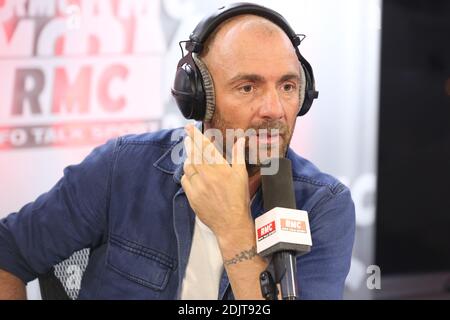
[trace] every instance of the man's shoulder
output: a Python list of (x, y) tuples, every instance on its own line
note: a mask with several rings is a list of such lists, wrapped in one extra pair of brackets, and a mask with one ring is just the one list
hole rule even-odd
[(332, 194), (333, 195), (348, 190), (348, 188), (340, 181), (335, 177), (322, 171), (315, 165), (310, 161), (304, 158), (296, 153), (291, 149), (289, 149), (287, 157), (292, 161), (292, 167), (294, 184), (300, 184), (303, 188), (316, 189), (323, 189)]
[(296, 197), (297, 207), (307, 211), (311, 221), (327, 212), (335, 212), (322, 221), (329, 221), (337, 218), (338, 223), (351, 227), (354, 223), (355, 216), (354, 205), (351, 195), (350, 189), (336, 178), (329, 174), (323, 172), (316, 166), (312, 162), (289, 150), (288, 157), (292, 161), (293, 180)]
[(169, 129), (163, 129), (156, 131), (139, 134), (130, 134), (119, 137), (117, 141), (119, 145), (144, 145), (155, 146), (165, 148), (169, 148), (178, 142), (184, 134), (184, 130), (180, 127), (181, 128)]
[(164, 129), (156, 131), (139, 134), (131, 134), (120, 136), (110, 140), (105, 144), (95, 148), (90, 157), (92, 159), (98, 159), (106, 157), (112, 159), (113, 165), (117, 172), (131, 167), (135, 168), (141, 166), (146, 167), (150, 164), (167, 172), (173, 173), (179, 164), (173, 162), (173, 156), (178, 157), (175, 153), (181, 151), (177, 149), (182, 148), (182, 138), (185, 134), (183, 128), (177, 128), (175, 129)]

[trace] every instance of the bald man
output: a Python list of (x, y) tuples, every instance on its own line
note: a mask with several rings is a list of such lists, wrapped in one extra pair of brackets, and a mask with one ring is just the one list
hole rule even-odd
[[(267, 268), (268, 261), (256, 253), (254, 218), (263, 213), (260, 170), (260, 158), (251, 164), (248, 155), (253, 150), (247, 139), (237, 139), (225, 150), (217, 147), (217, 141), (208, 138), (206, 131), (214, 129), (222, 134), (224, 145), (227, 130), (277, 130), (267, 136), (258, 135), (258, 143), (266, 145), (269, 157), (285, 156), (291, 160), (298, 209), (306, 210), (309, 214), (313, 244), (311, 252), (297, 259), (299, 288), (303, 299), (341, 299), (349, 268), (354, 236), (354, 208), (348, 188), (332, 177), (319, 171), (313, 164), (296, 154), (289, 147), (302, 97), (300, 93), (306, 81), (291, 41), (280, 27), (265, 18), (248, 14), (236, 16), (220, 24), (210, 36), (201, 55), (196, 58), (197, 63), (203, 63), (212, 76), (215, 92), (215, 109), (211, 120), (177, 129), (117, 138), (96, 149), (80, 164), (66, 168), (62, 179), (47, 193), (0, 222), (0, 298), (24, 298), (24, 284), (49, 271), (51, 267), (82, 248), (91, 248), (89, 264), (82, 280), (79, 299), (262, 299), (258, 275)], [(173, 161), (174, 150), (184, 149), (182, 161)], [(215, 161), (203, 154), (207, 148)], [(199, 161), (194, 161), (196, 151), (202, 155)]]

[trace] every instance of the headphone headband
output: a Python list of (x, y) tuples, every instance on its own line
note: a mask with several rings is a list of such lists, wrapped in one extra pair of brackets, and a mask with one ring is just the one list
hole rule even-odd
[(190, 35), (190, 41), (186, 44), (186, 49), (195, 53), (199, 53), (202, 51), (204, 43), (211, 33), (223, 22), (237, 15), (250, 14), (260, 16), (265, 18), (279, 26), (288, 36), (294, 47), (297, 47), (301, 41), (300, 37), (296, 34), (287, 21), (277, 12), (265, 7), (251, 3), (239, 2), (241, 3), (234, 3), (228, 6), (224, 6), (220, 8), (215, 12), (209, 16), (205, 17), (196, 27)]
[(305, 78), (305, 88), (300, 93), (302, 98), (298, 116), (302, 116), (308, 112), (314, 100), (318, 97), (318, 93), (315, 89), (315, 84), (313, 72), (311, 66), (308, 62), (301, 54), (298, 47), (303, 39), (300, 35), (296, 34), (284, 17), (275, 11), (265, 7), (251, 3), (246, 3), (242, 2), (228, 5), (222, 7), (202, 20), (190, 35), (189, 40), (180, 42), (180, 47), (182, 42), (186, 43), (185, 47), (188, 53), (182, 57), (178, 63), (172, 93), (182, 114), (188, 119), (202, 120), (207, 122), (211, 120), (215, 109), (215, 93), (213, 80), (209, 72), (206, 67), (196, 55), (200, 54), (203, 49), (205, 41), (221, 23), (235, 16), (246, 14), (250, 14), (262, 17), (272, 22), (281, 28), (288, 37), (295, 49), (296, 54), (301, 65)]

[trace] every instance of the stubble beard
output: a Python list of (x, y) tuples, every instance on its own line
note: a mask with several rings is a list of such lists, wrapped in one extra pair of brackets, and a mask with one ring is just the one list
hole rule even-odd
[[(223, 150), (221, 150), (224, 157), (228, 154), (228, 159), (231, 154), (232, 146), (226, 144), (227, 130), (234, 130), (241, 129), (245, 130), (252, 129), (258, 132), (267, 132), (267, 134), (271, 134), (275, 129), (281, 138), (278, 142), (279, 148), (272, 148), (270, 144), (266, 145), (268, 156), (274, 158), (281, 157), (285, 157), (292, 135), (290, 128), (284, 123), (278, 120), (266, 120), (252, 125), (247, 128), (235, 128), (231, 121), (225, 120), (217, 109), (210, 123), (210, 127), (221, 131), (224, 140), (222, 142)], [(249, 137), (246, 137), (245, 152), (245, 160), (248, 176), (251, 177), (259, 173), (261, 167), (264, 161), (259, 155), (257, 150), (251, 150), (257, 154), (256, 161), (252, 160), (250, 161), (251, 156), (250, 148)], [(271, 154), (273, 153), (272, 149), (278, 149), (278, 154)]]

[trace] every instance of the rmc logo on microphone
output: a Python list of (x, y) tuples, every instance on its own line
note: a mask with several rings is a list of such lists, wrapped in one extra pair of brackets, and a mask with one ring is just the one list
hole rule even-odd
[(281, 230), (292, 232), (297, 232), (306, 233), (306, 225), (305, 221), (290, 219), (281, 219)]
[(276, 228), (275, 221), (273, 221), (269, 223), (258, 229), (257, 234), (258, 232), (258, 241), (260, 241), (268, 237), (274, 233), (276, 232)]

